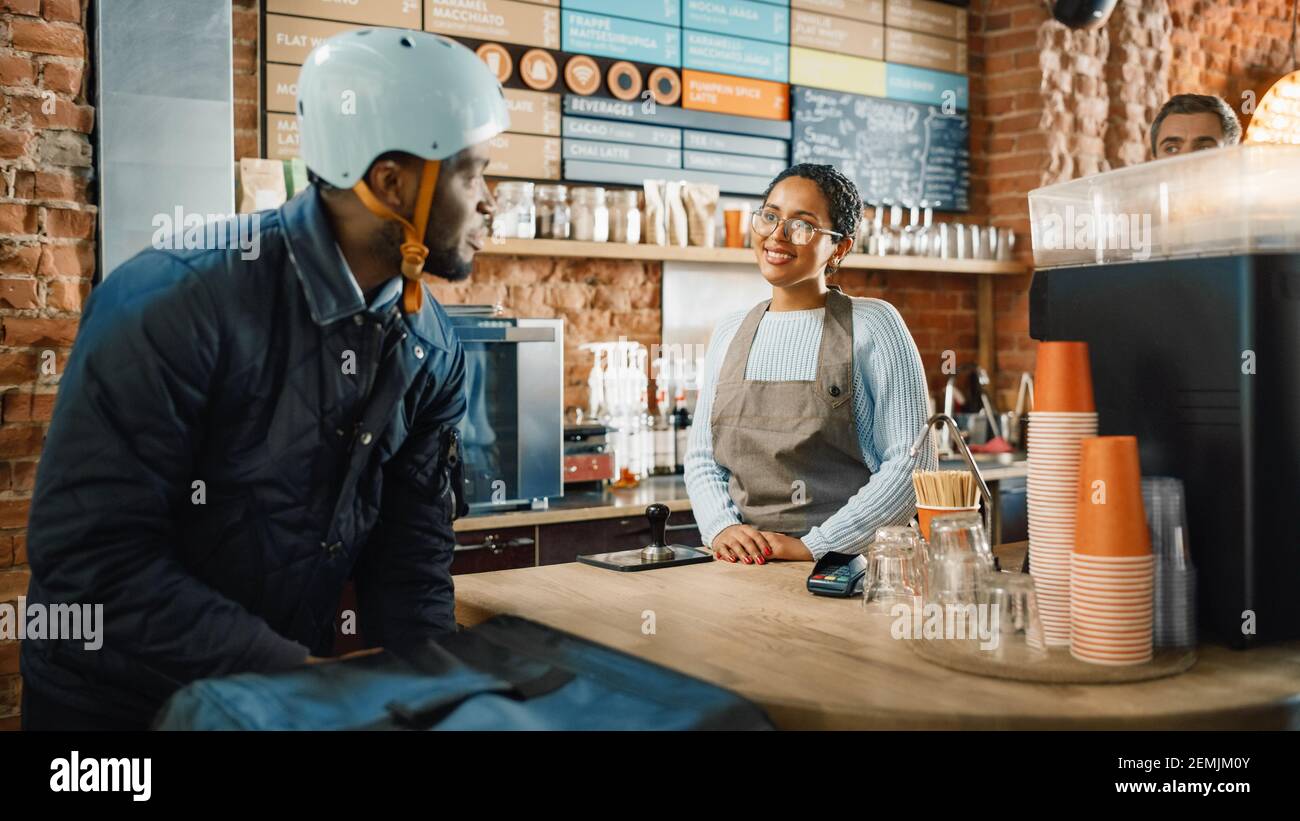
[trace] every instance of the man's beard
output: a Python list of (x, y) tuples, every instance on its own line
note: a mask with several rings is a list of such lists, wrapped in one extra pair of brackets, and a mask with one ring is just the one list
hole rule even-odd
[[(453, 283), (464, 281), (472, 274), (473, 262), (463, 260), (455, 249), (430, 248), (422, 269), (426, 273)], [(382, 231), (376, 235), (371, 252), (388, 263), (399, 276), (402, 264), (400, 246), (404, 240), (404, 234), (400, 225), (391, 221), (386, 223)]]
[(424, 266), (423, 271), (453, 283), (464, 281), (470, 277), (473, 266), (472, 260), (467, 262), (461, 258), (456, 251), (443, 249), (431, 249)]

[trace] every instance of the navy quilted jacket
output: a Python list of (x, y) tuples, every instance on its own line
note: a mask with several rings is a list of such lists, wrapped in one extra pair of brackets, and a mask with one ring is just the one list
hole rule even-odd
[(278, 210), (261, 213), (259, 256), (246, 262), (237, 250), (144, 251), (119, 268), (91, 293), (60, 388), (39, 468), (29, 524), (30, 602), (103, 604), (103, 647), (87, 651), (81, 641), (25, 640), (20, 663), (27, 686), (70, 706), (145, 723), (172, 692), (194, 679), (292, 667), (332, 646), (339, 595), (350, 575), (356, 579), (361, 630), (370, 644), (393, 647), (453, 629), (453, 499), (446, 454), (455, 424), (465, 411), (463, 353), (444, 311), (426, 292), (421, 312), (405, 317), (397, 304), (374, 314), (344, 270), (318, 195), (311, 188)]

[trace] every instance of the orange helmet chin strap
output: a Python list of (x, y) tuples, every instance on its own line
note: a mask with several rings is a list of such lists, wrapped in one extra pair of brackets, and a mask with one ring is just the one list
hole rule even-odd
[(428, 251), (423, 242), (436, 188), (440, 161), (425, 159), (412, 224), (377, 199), (364, 180), (357, 182), (353, 190), (366, 208), (378, 217), (396, 222), (403, 228), (404, 240), (400, 247), (402, 259), (401, 272), (404, 278), (403, 289), (403, 307), (407, 314), (419, 312), (422, 304), (422, 290), (420, 279)]

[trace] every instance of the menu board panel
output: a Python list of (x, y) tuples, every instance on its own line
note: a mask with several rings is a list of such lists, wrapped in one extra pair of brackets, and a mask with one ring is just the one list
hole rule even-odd
[(594, 162), (579, 160), (567, 160), (564, 164), (564, 176), (566, 180), (598, 183), (610, 185), (642, 186), (646, 179), (670, 179), (719, 185), (721, 193), (748, 195), (761, 195), (766, 189), (771, 177), (763, 175), (742, 175), (679, 169), (667, 170), (644, 166)]
[(340, 33), (359, 29), (363, 26), (337, 22), (271, 14), (266, 14), (266, 41), (264, 47), (266, 61), (271, 62), (301, 65), (311, 50), (328, 38)]
[(590, 97), (568, 94), (563, 97), (563, 108), (565, 115), (570, 115), (635, 122), (643, 122), (661, 126), (673, 126), (781, 139), (789, 139), (791, 134), (790, 120), (775, 120), (731, 115), (666, 106), (646, 107), (638, 102), (625, 102), (607, 98)]
[(967, 47), (966, 42), (889, 27), (885, 32), (885, 59), (889, 62), (909, 65), (950, 72), (965, 73), (967, 68)]
[(566, 52), (593, 55), (618, 59), (676, 67), (681, 66), (681, 29), (640, 21), (572, 11), (565, 9), (562, 13), (562, 50)]
[(783, 83), (789, 80), (789, 48), (785, 45), (765, 43), (722, 35), (684, 29), (681, 33), (685, 41), (681, 57), (682, 68), (709, 71)]
[(380, 26), (419, 29), (421, 25), (421, 0), (266, 0), (265, 6), (268, 12)]
[(701, 31), (784, 44), (789, 42), (789, 13), (787, 9), (746, 0), (681, 0), (684, 27)]
[(886, 96), (890, 98), (946, 107), (950, 109), (965, 110), (969, 107), (969, 80), (967, 75), (944, 72), (890, 63), (886, 70)]
[(683, 29), (684, 40), (682, 62), (683, 68), (723, 73), (784, 83), (789, 77), (788, 46)]
[(709, 172), (774, 176), (784, 170), (788, 166), (784, 160), (779, 160), (733, 154), (717, 153), (688, 150), (683, 152), (683, 168)]
[(682, 104), (685, 108), (743, 116), (780, 120), (787, 120), (789, 116), (789, 93), (787, 84), (716, 73), (684, 70), (682, 74), (684, 89)]
[(880, 97), (886, 96), (886, 64), (880, 61), (872, 60), (799, 47), (791, 47), (791, 84), (830, 89)]
[(671, 26), (680, 26), (681, 21), (680, 8), (680, 0), (563, 0), (562, 8), (614, 16)]
[(886, 26), (911, 30), (964, 41), (967, 36), (967, 9), (928, 0), (886, 0), (885, 17)]
[(563, 136), (567, 138), (600, 140), (612, 142), (622, 142), (676, 149), (682, 146), (682, 133), (680, 129), (614, 121), (565, 116), (562, 124)]
[(882, 25), (795, 9), (792, 13), (790, 41), (794, 45), (875, 60), (884, 60), (884, 29)]
[(533, 179), (556, 180), (560, 179), (560, 166), (561, 140), (557, 138), (506, 132), (498, 135), (489, 141), (489, 161), (485, 173), (490, 176), (518, 177)]
[(883, 24), (885, 20), (884, 0), (791, 0), (790, 4), (793, 8), (823, 13), (870, 23)]
[(272, 113), (267, 113), (266, 118), (267, 140), (267, 159), (291, 159), (299, 156), (299, 131), (297, 118), (294, 114)]
[(786, 160), (789, 150), (789, 141), (704, 131), (684, 130), (682, 137), (682, 143), (685, 148), (689, 149), (719, 153), (731, 153)]
[(673, 169), (681, 168), (681, 149), (660, 148), (626, 143), (604, 142), (588, 140), (564, 139), (563, 144), (563, 155), (565, 160), (583, 160), (606, 163), (617, 163), (652, 166)]
[(301, 66), (269, 63), (265, 67), (266, 86), (265, 91), (265, 110), (276, 112), (292, 113), (296, 111), (297, 81)]
[(510, 129), (515, 132), (548, 136), (558, 136), (560, 132), (560, 94), (508, 88), (504, 92), (510, 117)]
[(559, 11), (532, 3), (513, 0), (425, 0), (424, 30), (458, 37), (505, 42), (555, 49), (560, 48)]

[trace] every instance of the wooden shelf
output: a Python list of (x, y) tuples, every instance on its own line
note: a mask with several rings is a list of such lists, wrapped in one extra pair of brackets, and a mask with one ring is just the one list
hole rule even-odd
[[(479, 253), (493, 255), (530, 256), (714, 263), (755, 264), (753, 249), (658, 246), (643, 244), (605, 243), (539, 239), (533, 240), (506, 239), (490, 241)], [(849, 269), (988, 275), (1011, 275), (1028, 273), (1028, 268), (1020, 262), (1011, 261), (960, 260), (902, 256), (875, 256), (864, 254), (850, 254), (840, 268)]]

